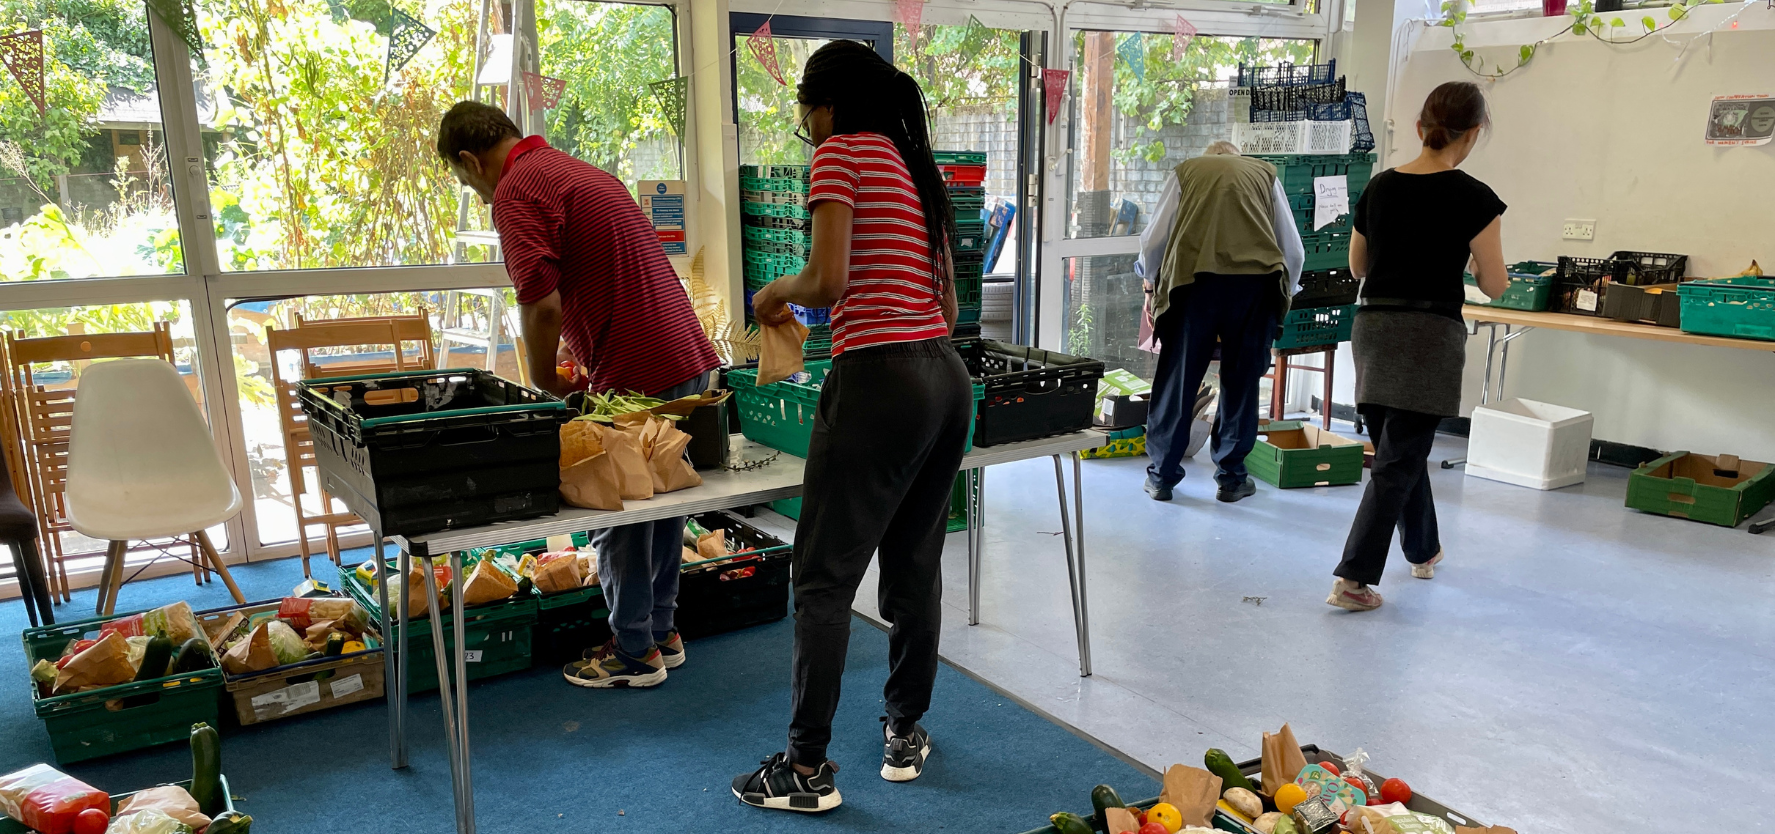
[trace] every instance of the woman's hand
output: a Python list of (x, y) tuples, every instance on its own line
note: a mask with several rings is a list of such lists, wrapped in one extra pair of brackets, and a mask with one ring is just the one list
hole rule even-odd
[(761, 324), (772, 326), (781, 326), (794, 317), (786, 302), (781, 299), (778, 287), (782, 279), (777, 279), (754, 293), (752, 303), (754, 315)]

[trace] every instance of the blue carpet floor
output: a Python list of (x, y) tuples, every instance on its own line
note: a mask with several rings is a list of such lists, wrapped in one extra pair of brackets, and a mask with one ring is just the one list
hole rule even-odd
[[(1054, 809), (1089, 810), (1089, 787), (1108, 782), (1130, 798), (1158, 792), (1151, 777), (945, 665), (940, 670), (933, 708), (926, 720), (936, 748), (922, 779), (893, 785), (879, 779), (881, 691), (886, 675), (886, 636), (861, 620), (854, 621), (844, 703), (837, 714), (831, 757), (841, 765), (838, 783), (846, 804), (818, 818), (742, 807), (728, 790), (732, 777), (783, 746), (789, 705), (790, 620), (690, 643), (687, 664), (658, 689), (629, 692), (581, 690), (564, 683), (556, 670), (540, 669), (475, 683), (469, 690), (477, 823), (483, 832), (914, 832), (1018, 832), (1039, 826)], [(260, 834), (443, 832), (453, 829), (450, 777), (437, 696), (429, 693), (410, 700), (411, 767), (399, 772), (388, 768), (386, 709), (379, 701), (224, 733), (224, 768), (241, 810), (254, 816)], [(190, 777), (189, 752), (176, 745), (68, 766), (68, 772), (112, 793)], [(48, 737), (19, 684), (0, 700), (0, 774), (51, 759)], [(118, 610), (135, 610), (185, 598), (199, 610), (230, 602), (220, 583), (199, 590), (183, 576), (132, 583), (124, 587)], [(299, 562), (284, 560), (236, 568), (234, 574), (250, 600), (280, 597), (300, 579)], [(0, 644), (0, 667), (22, 682), (25, 670), (20, 642), (10, 636)], [(27, 624), (20, 602), (0, 602), (0, 634), (17, 635)], [(61, 620), (76, 620), (92, 609), (90, 590), (56, 611)], [(317, 575), (330, 579), (332, 568), (317, 559)]]

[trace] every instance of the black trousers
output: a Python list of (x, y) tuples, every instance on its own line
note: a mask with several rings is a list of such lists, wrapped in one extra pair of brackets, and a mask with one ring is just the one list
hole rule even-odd
[(890, 673), (884, 691), (888, 719), (899, 729), (907, 729), (927, 711), (937, 669), (941, 610), (941, 559), (950, 498), (973, 417), (972, 389), (966, 367), (946, 338), (852, 350), (836, 358), (823, 386), (805, 472), (802, 510), (794, 542), (793, 573), (795, 627), (789, 755), (792, 762), (816, 767), (825, 760), (848, 650), (852, 603), (872, 556), (880, 554), (879, 610), (889, 624)]
[(1402, 549), (1408, 561), (1418, 565), (1433, 558), (1441, 549), (1427, 464), (1440, 416), (1370, 404), (1360, 407), (1376, 450), (1371, 475), (1346, 544), (1342, 560), (1333, 575), (1364, 584), (1377, 584), (1383, 573), (1395, 527), (1399, 530)]

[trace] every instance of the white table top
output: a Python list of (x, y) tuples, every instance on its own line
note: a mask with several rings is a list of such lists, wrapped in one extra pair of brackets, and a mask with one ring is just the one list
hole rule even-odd
[[(564, 507), (557, 515), (405, 537), (393, 537), (402, 548), (410, 550), (414, 544), (424, 545), (430, 554), (502, 545), (755, 504), (800, 496), (806, 460), (783, 453), (767, 465), (748, 471), (702, 471), (703, 485), (662, 495), (647, 500), (626, 502), (621, 512)], [(964, 459), (963, 470), (1097, 448), (1107, 443), (1107, 434), (1095, 429), (1054, 437), (974, 449)], [(743, 460), (758, 460), (768, 457), (776, 451), (736, 435), (733, 442)]]

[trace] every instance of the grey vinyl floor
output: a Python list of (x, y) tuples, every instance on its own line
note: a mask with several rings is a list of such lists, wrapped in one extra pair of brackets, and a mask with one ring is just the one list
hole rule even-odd
[[(1432, 581), (1413, 579), (1395, 547), (1378, 611), (1354, 614), (1324, 604), (1362, 486), (1279, 491), (1261, 483), (1257, 495), (1233, 506), (1213, 501), (1212, 465), (1203, 453), (1169, 504), (1150, 501), (1140, 490), (1145, 459), (1084, 462), (1088, 582), (1094, 675), (1081, 679), (1049, 459), (989, 468), (980, 625), (967, 626), (966, 538), (952, 534), (946, 552), (943, 654), (952, 663), (1138, 763), (1159, 771), (1175, 761), (1199, 765), (1206, 747), (1223, 747), (1237, 759), (1257, 756), (1262, 732), (1290, 722), (1299, 741), (1342, 753), (1364, 748), (1377, 772), (1404, 777), (1416, 790), (1487, 823), (1533, 832), (1771, 829), (1769, 774), (1775, 761), (1775, 538), (1624, 509), (1628, 470), (1592, 463), (1587, 483), (1548, 493), (1435, 470), (1433, 484), (1447, 559)], [(857, 595), (857, 611), (875, 615), (873, 574)], [(1464, 440), (1443, 436), (1433, 459), (1460, 454)], [(941, 756), (942, 716), (927, 720)]]

